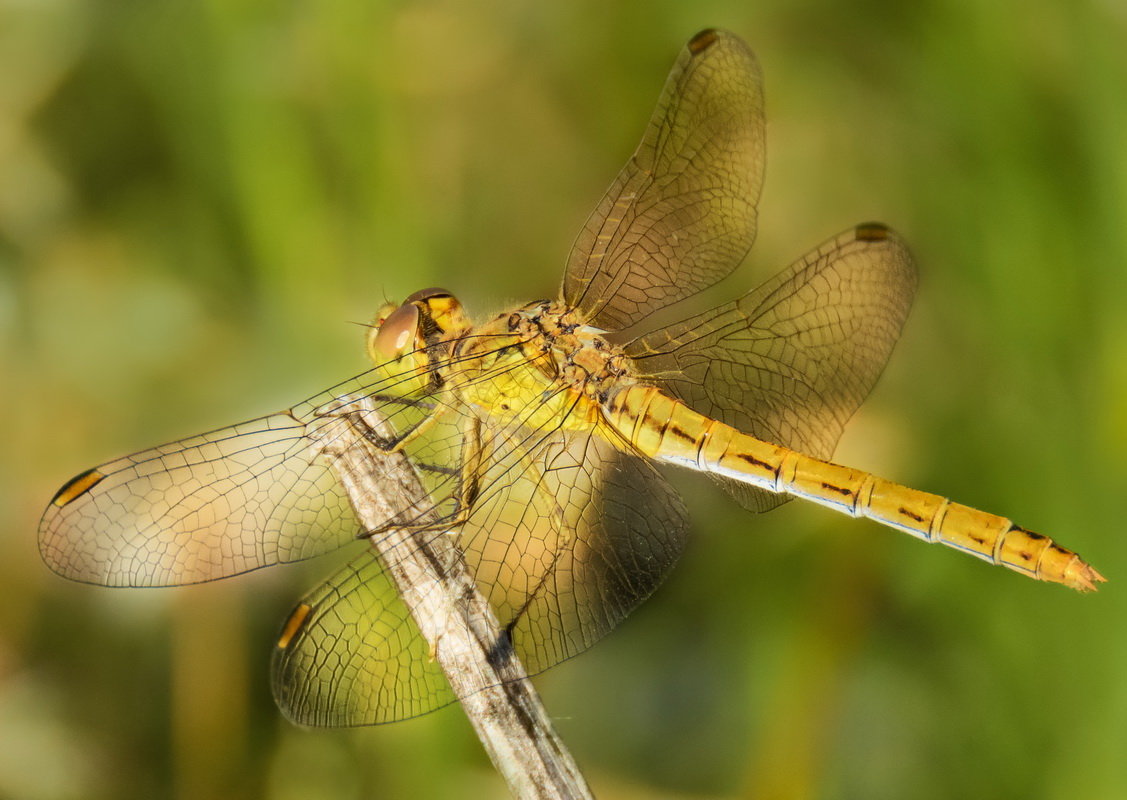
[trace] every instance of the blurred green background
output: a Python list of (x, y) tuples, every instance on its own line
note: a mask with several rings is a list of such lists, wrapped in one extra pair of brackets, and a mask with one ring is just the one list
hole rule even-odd
[(732, 296), (849, 224), (879, 218), (900, 230), (914, 247), (923, 277), (918, 303), (889, 371), (843, 441), (838, 460), (1007, 516), (1079, 550), (1111, 580), (1098, 596), (1081, 596), (798, 502), (761, 518), (743, 513), (703, 481), (687, 480), (697, 535), (674, 577), (608, 641), (536, 682), (600, 798), (1054, 798), (1127, 796), (1127, 538), (1123, 534), (1127, 458), (1127, 8), (1121, 0), (965, 3), (954, 0), (831, 2), (360, 2), (0, 0), (0, 708), (0, 798), (472, 798), (505, 795), (457, 708), (378, 729), (307, 732), (288, 725), (271, 705), (266, 672), (273, 637), (293, 602), (333, 567), (331, 559), (184, 590), (123, 591), (68, 584), (41, 565), (34, 540), (38, 516), (56, 488), (77, 471), (125, 452), (283, 407), (365, 368), (360, 327), (381, 303), (434, 283), (455, 290), (479, 318), (515, 301), (554, 294), (572, 237), (636, 141), (679, 46), (700, 27), (721, 25), (745, 37), (761, 57), (767, 83), (770, 152), (759, 242), (748, 263), (713, 296)]

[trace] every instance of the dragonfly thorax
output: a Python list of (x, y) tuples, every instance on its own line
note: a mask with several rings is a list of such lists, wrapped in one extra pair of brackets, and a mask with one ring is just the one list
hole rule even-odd
[(539, 301), (500, 315), (472, 331), (453, 350), (450, 367), (462, 373), (464, 379), (455, 381), (462, 399), (494, 416), (508, 416), (518, 423), (534, 426), (551, 417), (564, 420), (563, 427), (571, 429), (589, 429), (599, 420), (599, 410), (610, 386), (620, 387), (634, 382), (625, 356), (619, 347), (607, 341), (600, 330), (584, 324), (575, 313), (561, 304), (549, 301)]

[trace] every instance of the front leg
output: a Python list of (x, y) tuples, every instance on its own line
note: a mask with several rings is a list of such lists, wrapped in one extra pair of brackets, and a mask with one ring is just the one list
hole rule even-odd
[(454, 498), (454, 510), (441, 518), (441, 525), (455, 535), (460, 534), (460, 528), (468, 519), (480, 494), (482, 475), (483, 452), (481, 420), (473, 413), (465, 413), (462, 422), (461, 450), (458, 464), (452, 467), (435, 467), (424, 464), (417, 465), (421, 468), (448, 475), (457, 481), (457, 486), (446, 496)]
[[(474, 413), (465, 410), (460, 421), (460, 444), (452, 437), (448, 446), (458, 451), (451, 458), (443, 457), (444, 463), (429, 463), (415, 454), (408, 453), (411, 463), (416, 470), (444, 477), (436, 483), (429, 483), (431, 520), (421, 527), (429, 529), (448, 529), (456, 533), (469, 516), (480, 492), (483, 455), (481, 421)], [(345, 418), (362, 438), (385, 456), (402, 451), (429, 431), (453, 410), (451, 405), (440, 401), (434, 404), (434, 411), (399, 433), (388, 424), (373, 426), (366, 417), (370, 397), (336, 410), (335, 416)], [(417, 523), (399, 517), (380, 530), (396, 527), (419, 527)], [(378, 531), (361, 534), (361, 538)], [(446, 507), (444, 512), (438, 513), (441, 506)], [(425, 450), (431, 446), (423, 444)]]
[[(431, 429), (451, 410), (451, 405), (439, 399), (433, 403), (412, 403), (411, 405), (429, 410), (427, 414), (404, 430), (388, 435), (375, 430), (365, 423), (363, 410), (347, 409), (343, 412), (361, 433), (365, 439), (382, 452), (390, 454), (398, 452)], [(371, 399), (379, 400), (378, 396)]]
[(458, 484), (452, 495), (456, 498), (454, 510), (443, 519), (443, 525), (450, 529), (451, 533), (460, 534), (459, 528), (468, 520), (480, 493), (483, 452), (481, 433), (481, 420), (474, 414), (468, 413), (463, 417), (460, 463), (454, 470)]

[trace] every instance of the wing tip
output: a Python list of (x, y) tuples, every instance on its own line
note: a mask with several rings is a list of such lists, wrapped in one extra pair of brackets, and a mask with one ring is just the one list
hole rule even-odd
[(721, 31), (714, 28), (707, 28), (694, 35), (689, 41), (687, 45), (690, 52), (694, 55), (699, 55), (714, 45), (716, 41), (720, 38)]
[(294, 609), (286, 621), (276, 643), (276, 647), (280, 650), (287, 650), (295, 638), (304, 628), (310, 613), (313, 609), (312, 605), (302, 602)]
[(855, 226), (854, 231), (855, 239), (859, 241), (872, 242), (883, 241), (894, 237), (894, 234), (890, 228), (884, 224), (879, 222), (865, 222)]
[(61, 508), (73, 502), (91, 490), (107, 476), (97, 468), (92, 468), (77, 475), (65, 483), (55, 494), (52, 498), (49, 505)]

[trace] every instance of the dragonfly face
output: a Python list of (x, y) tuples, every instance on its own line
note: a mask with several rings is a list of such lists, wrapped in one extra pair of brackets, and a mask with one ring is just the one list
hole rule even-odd
[(436, 287), (418, 291), (408, 296), (401, 306), (385, 305), (377, 314), (377, 322), (368, 336), (368, 352), (374, 363), (379, 364), (390, 359), (411, 356), (424, 367), (430, 368), (426, 354), (438, 355), (448, 350), (452, 343), (469, 329), (470, 323), (460, 302), (448, 291)]
[[(482, 593), (491, 601), (530, 674), (586, 650), (659, 586), (681, 552), (687, 528), (685, 506), (655, 464), (663, 462), (708, 473), (748, 510), (766, 511), (796, 496), (959, 549), (1030, 576), (1088, 590), (1104, 579), (1074, 553), (1012, 522), (828, 461), (847, 421), (878, 379), (905, 322), (916, 289), (916, 268), (898, 236), (876, 222), (849, 228), (732, 302), (612, 346), (602, 333), (634, 328), (650, 315), (711, 285), (737, 267), (754, 241), (764, 158), (763, 86), (755, 56), (737, 36), (710, 29), (691, 39), (673, 68), (641, 143), (586, 223), (568, 259), (559, 300), (533, 302), (474, 327), (451, 292), (431, 287), (381, 311), (367, 342), (375, 367), (290, 409), (107, 462), (72, 478), (53, 498), (40, 524), (40, 551), (53, 570), (73, 579), (113, 586), (169, 586), (212, 580), (278, 563), (305, 559), (392, 527), (454, 532)], [(307, 725), (353, 725), (386, 722), (425, 713), (455, 699), (371, 549), (302, 600), (276, 643), (273, 673), (274, 694), (287, 715)], [(376, 408), (391, 433), (370, 431), (372, 446), (407, 454), (433, 506), (391, 509), (384, 523), (362, 533), (325, 457), (325, 431), (363, 405)]]

